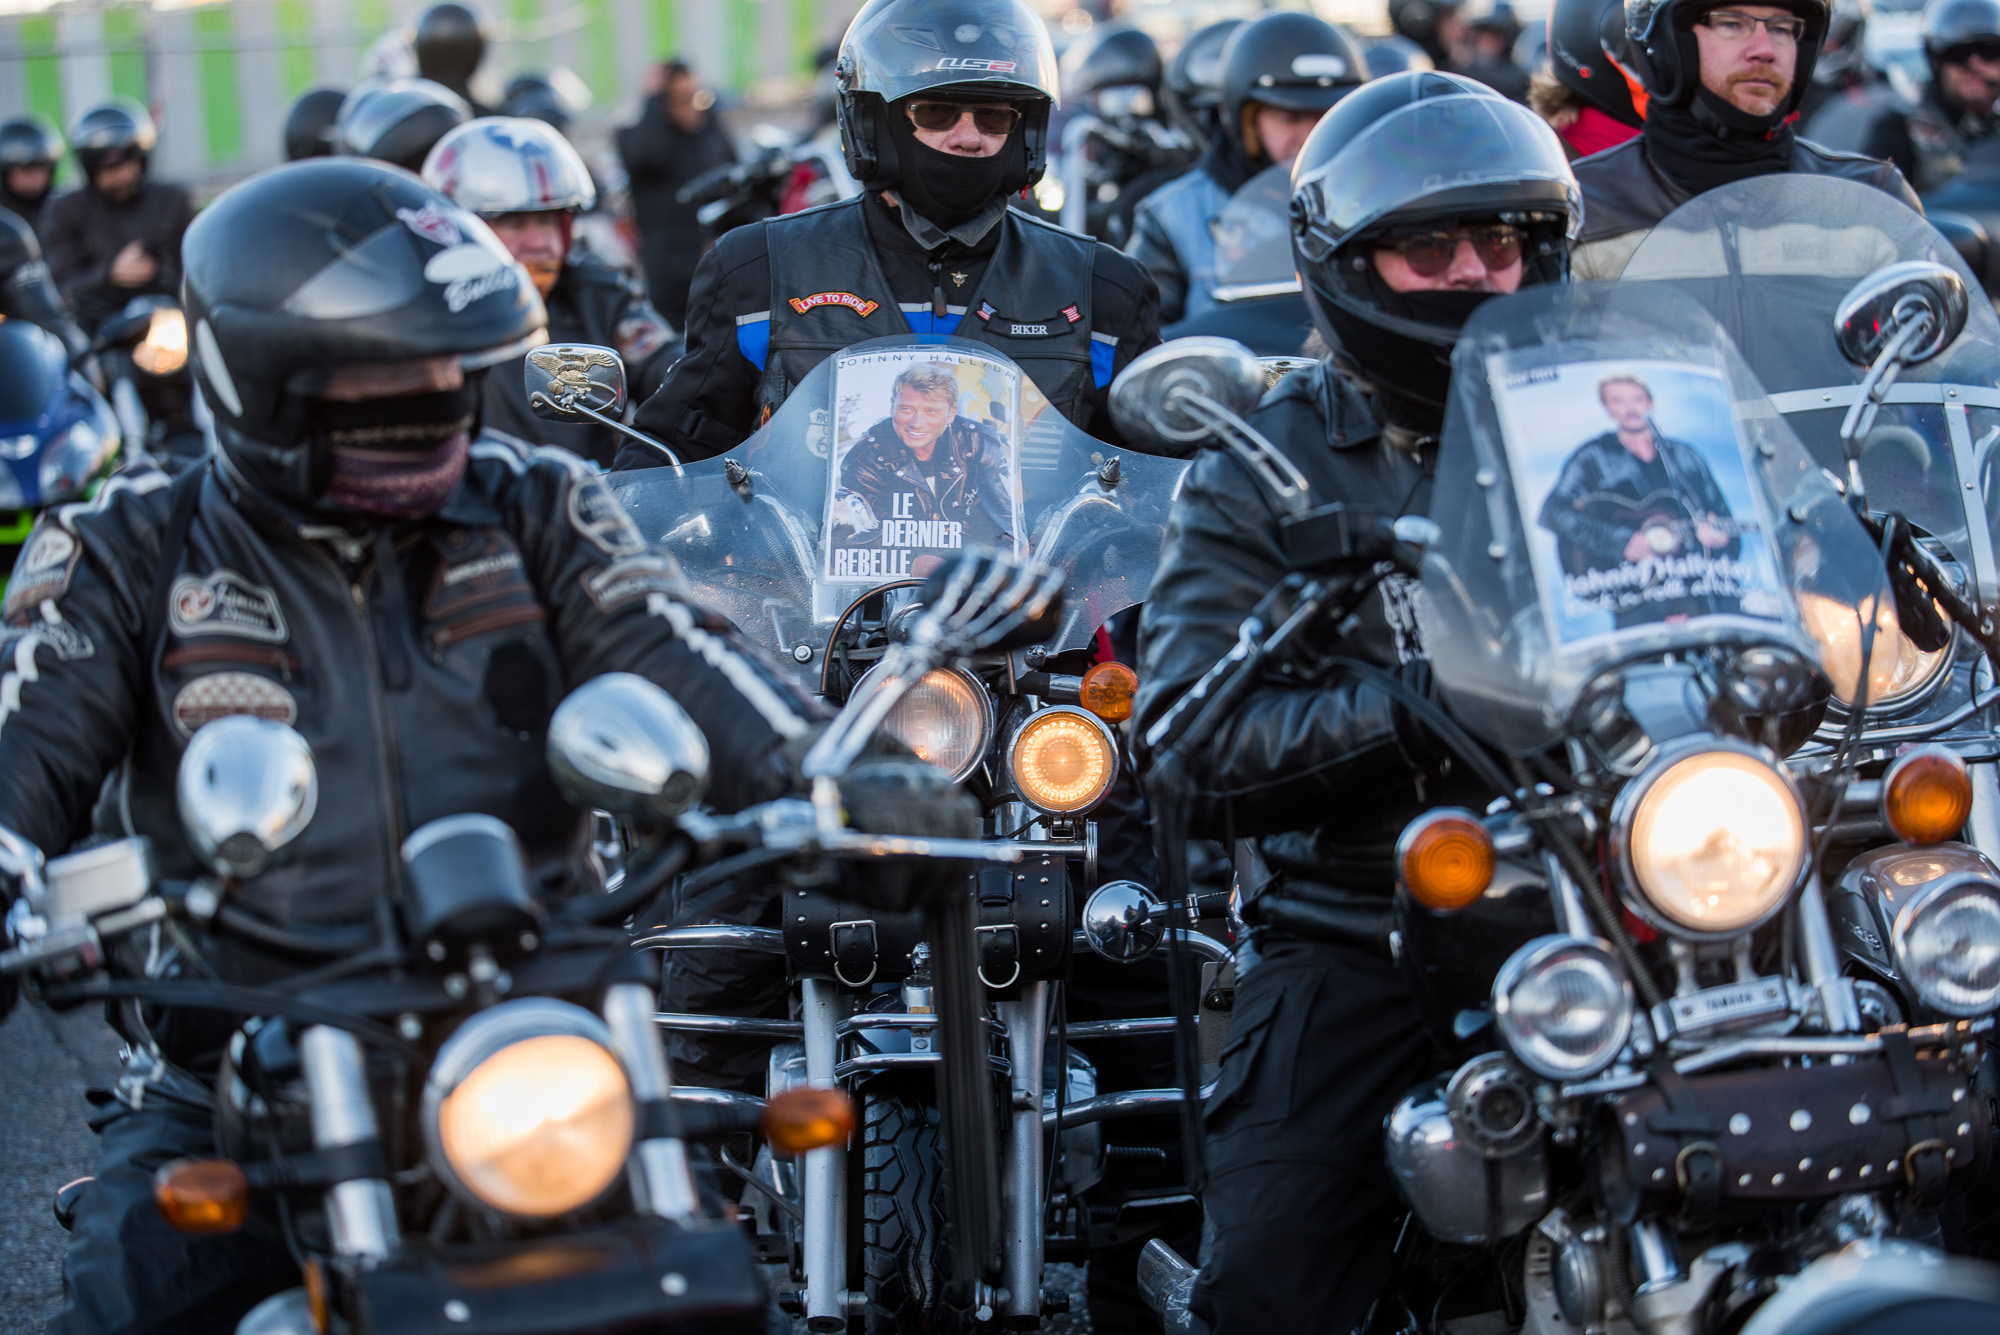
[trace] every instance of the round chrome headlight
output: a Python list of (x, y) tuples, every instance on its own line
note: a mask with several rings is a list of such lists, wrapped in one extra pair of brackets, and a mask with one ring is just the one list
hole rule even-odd
[(1054, 706), (1032, 714), (1015, 734), (1008, 751), (1008, 766), (1019, 794), (1027, 804), (1047, 813), (1065, 815), (1086, 811), (1101, 801), (1117, 777), (1119, 761), (1116, 740), (1108, 726), (1088, 711), (1070, 706)]
[(1706, 737), (1697, 749), (1670, 751), (1622, 792), (1613, 810), (1613, 827), (1628, 884), (1639, 892), (1627, 900), (1642, 917), (1675, 934), (1700, 937), (1733, 935), (1757, 926), (1776, 911), (1802, 876), (1808, 852), (1808, 825), (1803, 803), (1789, 777), (1750, 747)]
[(1502, 968), (1493, 985), (1495, 1025), (1515, 1056), (1537, 1073), (1551, 1079), (1574, 1080), (1597, 1074), (1614, 1061), (1630, 1037), (1634, 1008), (1633, 992), (1622, 966), (1610, 950), (1596, 942), (1575, 937), (1555, 935), (1538, 938), (1517, 950)]
[(597, 1016), (573, 1004), (542, 998), (528, 998), (501, 1004), (472, 1016), (441, 1048), (423, 1090), (422, 1120), (432, 1165), (447, 1183), (477, 1205), (519, 1217), (545, 1218), (575, 1210), (596, 1200), (615, 1182), (626, 1161), (635, 1137), (636, 1109), (626, 1073), (610, 1049), (610, 1031)]
[(1897, 964), (1926, 1004), (1950, 1016), (1965, 1018), (1981, 1016), (2000, 1007), (2000, 890), (1981, 878), (1937, 880), (1908, 902), (1898, 915), (1891, 934)]
[[(964, 781), (980, 763), (991, 742), (996, 722), (991, 697), (985, 686), (968, 671), (942, 667), (927, 673), (897, 701), (882, 726), (927, 763), (951, 775), (954, 782)], [(866, 674), (856, 688), (857, 695), (880, 668)]]

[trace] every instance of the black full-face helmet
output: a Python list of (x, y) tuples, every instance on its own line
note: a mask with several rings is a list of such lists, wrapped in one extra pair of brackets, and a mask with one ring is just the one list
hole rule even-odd
[(488, 44), (485, 27), (479, 15), (465, 5), (447, 1), (430, 6), (420, 15), (416, 23), (412, 44), (420, 75), (457, 90), (465, 88), (480, 65)]
[[(1701, 16), (1727, 6), (1731, 0), (1623, 0), (1626, 31), (1631, 42), (1633, 66), (1652, 99), (1671, 107), (1688, 106), (1701, 86), (1698, 51), (1692, 27)], [(1772, 114), (1779, 121), (1795, 112), (1810, 82), (1829, 27), (1831, 10), (1828, 0), (1771, 0), (1806, 21), (1806, 30), (1799, 42), (1791, 92), (1786, 102)]]
[(471, 372), (510, 358), (542, 339), (546, 313), (531, 281), (486, 224), (401, 169), (357, 158), (329, 157), (293, 163), (256, 175), (226, 192), (198, 214), (185, 236), (183, 300), (190, 328), (196, 374), (226, 457), (253, 486), (281, 500), (312, 506), (324, 492), (331, 470), (330, 451), (314, 429), (313, 402), (340, 368), (455, 356)]
[(1011, 195), (1040, 181), (1045, 166), (1049, 112), (1059, 101), (1059, 72), (1053, 44), (1044, 21), (1022, 0), (868, 0), (848, 27), (835, 62), (839, 122), (847, 168), (869, 190), (891, 189), (900, 182), (902, 167), (887, 122), (891, 104), (924, 92), (938, 97), (1015, 102), (1022, 114), (1016, 133), (1023, 136), (1022, 166), (1001, 187)]
[(1423, 48), (1409, 39), (1396, 34), (1370, 40), (1363, 51), (1369, 78), (1377, 78), (1399, 73), (1428, 71), (1435, 68), (1435, 63)]
[(1107, 24), (1096, 28), (1089, 39), (1078, 43), (1065, 53), (1061, 63), (1064, 95), (1073, 99), (1086, 97), (1101, 90), (1116, 87), (1143, 87), (1157, 94), (1165, 72), (1157, 43), (1145, 31), (1122, 24)]
[(1390, 0), (1389, 15), (1393, 32), (1420, 45), (1438, 66), (1448, 63), (1452, 54), (1448, 49), (1440, 30), (1444, 16), (1456, 15), (1466, 0)]
[(1222, 55), (1229, 38), (1244, 23), (1243, 19), (1227, 19), (1208, 25), (1189, 35), (1166, 68), (1161, 96), (1170, 120), (1196, 143), (1204, 148), (1215, 133), (1219, 122), (1221, 101)]
[(53, 168), (64, 153), (63, 137), (54, 122), (39, 114), (31, 112), (0, 120), (0, 169), (36, 166)]
[(87, 177), (94, 178), (101, 169), (136, 157), (144, 163), (157, 143), (157, 130), (150, 115), (143, 106), (129, 98), (115, 97), (86, 111), (72, 126), (69, 138), (75, 158)]
[(299, 96), (289, 111), (284, 129), (285, 154), (288, 161), (330, 155), (335, 151), (334, 138), (336, 121), (348, 94), (342, 89), (323, 87), (309, 90)]
[(1489, 220), (1512, 224), (1524, 232), (1523, 285), (1567, 281), (1569, 253), (1582, 219), (1582, 198), (1560, 142), (1541, 117), (1474, 80), (1435, 71), (1378, 78), (1342, 101), (1315, 127), (1294, 164), (1291, 210), (1295, 260), (1318, 331), (1364, 376), (1396, 398), (1441, 413), (1449, 384), (1451, 351), (1463, 322), (1484, 293), (1397, 294), (1389, 290), (1373, 268), (1373, 242), (1408, 231)]
[(1943, 64), (1962, 62), (1975, 54), (1989, 59), (2000, 58), (2000, 0), (1933, 0), (1923, 8), (1922, 31), (1924, 49), (1933, 71)]
[(1644, 118), (1617, 55), (1629, 49), (1621, 0), (1553, 0), (1547, 17), (1548, 62), (1555, 78), (1584, 102), (1625, 125), (1638, 129)]
[(361, 85), (347, 96), (335, 121), (334, 142), (338, 153), (389, 162), (413, 172), (419, 171), (431, 148), (450, 130), (472, 119), (471, 109), (464, 99), (443, 85), (424, 78), (403, 78)]
[(1242, 140), (1246, 112), (1252, 102), (1290, 110), (1324, 111), (1361, 86), (1369, 77), (1366, 61), (1356, 43), (1341, 30), (1312, 15), (1291, 10), (1265, 14), (1233, 33), (1223, 53), (1222, 97), (1224, 131)]

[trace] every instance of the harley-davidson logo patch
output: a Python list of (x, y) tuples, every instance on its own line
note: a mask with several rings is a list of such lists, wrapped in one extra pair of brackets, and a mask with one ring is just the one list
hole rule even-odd
[(879, 302), (862, 298), (850, 292), (830, 291), (789, 299), (789, 303), (797, 313), (803, 314), (815, 308), (830, 305), (845, 306), (865, 318), (878, 308)]

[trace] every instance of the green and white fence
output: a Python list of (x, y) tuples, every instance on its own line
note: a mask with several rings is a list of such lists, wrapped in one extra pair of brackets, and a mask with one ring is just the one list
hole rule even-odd
[[(83, 109), (114, 93), (133, 97), (150, 105), (162, 128), (156, 168), (163, 176), (212, 186), (280, 160), (283, 117), (294, 96), (315, 85), (352, 86), (369, 47), (387, 31), (411, 21), (428, 0), (223, 0), (217, 3), (154, 5), (67, 0), (40, 12), (0, 13), (0, 116), (34, 108), (67, 127)], [(595, 100), (585, 122), (596, 126), (631, 110), (647, 67), (677, 53), (717, 86), (739, 94), (782, 88), (808, 77), (814, 52), (839, 38), (858, 0), (496, 0), (490, 11), (496, 36), (481, 77), (565, 66), (587, 82)]]

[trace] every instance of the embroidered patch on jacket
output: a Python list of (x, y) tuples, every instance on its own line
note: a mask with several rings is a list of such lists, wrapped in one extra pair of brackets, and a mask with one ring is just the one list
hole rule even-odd
[(45, 520), (36, 527), (19, 556), (8, 580), (4, 609), (0, 609), (0, 619), (13, 620), (18, 613), (29, 613), (44, 601), (60, 597), (65, 592), (81, 555), (81, 547), (75, 537), (52, 520)]
[(617, 607), (658, 593), (681, 600), (687, 600), (691, 592), (676, 562), (669, 554), (649, 553), (622, 559), (583, 575), (583, 589), (600, 611), (608, 613)]
[(228, 635), (281, 644), (289, 639), (288, 627), (273, 589), (255, 584), (233, 571), (220, 570), (204, 578), (183, 575), (174, 581), (169, 600), (169, 622), (174, 633), (184, 637), (207, 635)]
[(645, 542), (634, 522), (619, 504), (602, 477), (593, 474), (578, 481), (568, 496), (568, 513), (571, 524), (578, 534), (608, 555), (617, 556), (637, 555), (645, 550)]
[(642, 313), (629, 315), (614, 327), (614, 345), (629, 365), (641, 361), (669, 341), (670, 332), (662, 320), (648, 309)]
[(1081, 317), (1079, 306), (1074, 304), (1063, 308), (1061, 314), (1072, 324), (1080, 321)]
[(989, 302), (983, 301), (975, 313), (983, 321), (989, 321), (993, 315), (997, 313), (997, 309)]
[(866, 299), (850, 292), (830, 291), (789, 299), (789, 303), (796, 312), (802, 314), (820, 306), (837, 305), (849, 308), (865, 319), (879, 307), (879, 302)]
[(242, 714), (290, 725), (296, 722), (298, 713), (294, 697), (283, 686), (255, 674), (244, 672), (218, 672), (196, 678), (181, 689), (174, 698), (172, 709), (175, 724), (184, 736), (190, 736), (203, 726), (220, 718)]
[(1018, 322), (1008, 322), (1006, 331), (1010, 337), (1047, 337), (1059, 331), (1046, 323), (1029, 324)]

